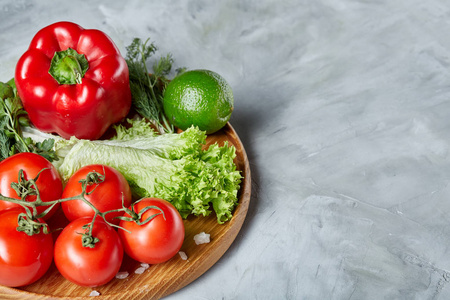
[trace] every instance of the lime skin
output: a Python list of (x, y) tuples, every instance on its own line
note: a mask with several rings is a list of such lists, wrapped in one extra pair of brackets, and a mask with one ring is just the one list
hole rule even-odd
[(213, 133), (221, 129), (230, 119), (234, 106), (234, 100), (232, 90), (230, 86), (223, 77), (215, 72), (208, 70), (192, 70), (183, 73), (175, 77), (167, 86), (164, 93), (164, 99), (163, 104), (166, 117), (173, 125), (182, 130), (195, 126), (209, 134)]

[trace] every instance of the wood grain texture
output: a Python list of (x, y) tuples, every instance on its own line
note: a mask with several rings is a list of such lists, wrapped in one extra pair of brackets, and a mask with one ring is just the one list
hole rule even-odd
[[(243, 176), (238, 196), (240, 200), (231, 220), (225, 224), (221, 225), (217, 223), (215, 214), (205, 217), (190, 217), (184, 221), (185, 227), (185, 239), (181, 250), (187, 254), (188, 259), (183, 261), (178, 254), (166, 263), (151, 266), (142, 274), (136, 274), (135, 270), (140, 267), (139, 263), (126, 256), (120, 271), (127, 271), (130, 275), (125, 279), (114, 279), (104, 286), (93, 288), (80, 287), (68, 281), (61, 276), (53, 264), (45, 276), (33, 284), (20, 288), (12, 288), (0, 286), (0, 299), (82, 299), (87, 298), (92, 299), (89, 295), (94, 290), (101, 294), (93, 299), (110, 299), (114, 300), (125, 299), (159, 299), (172, 293), (184, 287), (199, 277), (218, 261), (234, 241), (245, 219), (250, 201), (251, 185), (251, 174), (248, 159), (244, 148), (238, 136), (232, 126), (228, 123), (224, 128), (214, 134), (208, 136), (206, 147), (216, 142), (221, 145), (226, 141), (235, 146), (237, 155), (235, 161), (237, 168)], [(210, 234), (211, 243), (196, 246), (193, 236), (203, 231)]]

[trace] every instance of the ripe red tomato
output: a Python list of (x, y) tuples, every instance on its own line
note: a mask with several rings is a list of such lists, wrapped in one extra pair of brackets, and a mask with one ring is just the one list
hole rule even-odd
[(120, 268), (123, 257), (123, 250), (120, 238), (115, 230), (101, 219), (96, 219), (93, 228), (92, 236), (99, 239), (93, 248), (85, 247), (82, 246), (82, 233), (87, 232), (82, 227), (93, 220), (89, 217), (83, 217), (71, 222), (67, 227), (65, 227), (55, 242), (54, 253), (54, 259), (56, 267), (63, 276), (70, 281), (81, 286), (86, 286), (93, 287), (105, 284), (115, 277)]
[[(20, 199), (16, 192), (11, 186), (11, 182), (18, 182), (19, 170), (23, 169), (25, 180), (34, 179), (39, 172), (45, 168), (47, 169), (41, 172), (37, 181), (36, 182), (42, 201), (46, 202), (56, 200), (60, 198), (62, 193), (63, 187), (60, 176), (56, 168), (46, 159), (38, 154), (25, 152), (13, 155), (0, 162), (0, 194), (7, 197)], [(5, 201), (0, 201), (0, 211), (13, 207), (21, 207), (20, 205)], [(59, 207), (59, 203), (43, 218), (46, 220), (52, 216)], [(31, 195), (26, 197), (27, 201), (31, 202), (36, 200), (36, 196)], [(37, 208), (39, 214), (48, 208), (48, 206), (41, 206)]]
[(42, 231), (29, 237), (26, 233), (17, 231), (18, 221), (18, 215), (23, 212), (20, 208), (13, 208), (0, 212), (0, 285), (15, 287), (27, 285), (36, 281), (44, 275), (52, 263), (53, 255), (53, 239), (51, 233), (45, 235)]
[[(154, 198), (146, 198), (135, 204), (134, 209), (137, 214), (147, 206), (157, 206), (165, 213), (157, 216), (145, 224), (139, 225), (132, 221), (121, 221), (119, 225), (130, 232), (123, 230), (118, 230), (125, 252), (134, 259), (140, 262), (151, 264), (155, 264), (165, 262), (177, 254), (183, 244), (185, 233), (183, 221), (179, 213), (173, 205), (165, 200)], [(145, 221), (148, 217), (161, 212), (157, 209), (152, 208), (145, 212), (142, 216), (140, 221)], [(125, 217), (130, 217), (126, 212)]]
[[(62, 197), (67, 198), (79, 195), (82, 191), (80, 180), (85, 179), (88, 173), (95, 171), (105, 176), (104, 182), (88, 186), (86, 191), (90, 194), (84, 197), (101, 212), (118, 209), (122, 208), (122, 196), (123, 198), (125, 207), (130, 206), (132, 199), (131, 190), (128, 183), (125, 178), (120, 172), (113, 168), (105, 165), (96, 164), (83, 167), (72, 175), (64, 189)], [(81, 217), (87, 216), (94, 217), (94, 211), (90, 206), (81, 200), (70, 201), (62, 202), (62, 208), (66, 217), (71, 221)], [(117, 225), (120, 220), (112, 218), (123, 215), (123, 212), (115, 212), (106, 214), (106, 220)]]

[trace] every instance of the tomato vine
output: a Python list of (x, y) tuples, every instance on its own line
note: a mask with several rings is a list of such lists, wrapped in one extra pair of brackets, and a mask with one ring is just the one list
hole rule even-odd
[[(36, 182), (44, 168), (35, 177), (27, 180), (21, 168), (18, 173), (18, 182), (11, 182), (11, 186), (17, 194), (20, 199), (5, 196), (0, 193), (0, 201), (6, 201), (18, 204), (24, 208), (25, 212), (20, 214), (19, 213), (17, 230), (25, 233), (30, 236), (41, 233), (41, 229), (44, 234), (49, 233), (48, 225), (39, 221), (42, 218), (56, 205), (63, 202), (76, 200), (80, 200), (90, 206), (94, 211), (94, 215), (91, 222), (82, 227), (86, 230), (83, 234), (82, 241), (83, 247), (88, 247), (93, 248), (99, 240), (92, 235), (94, 225), (96, 217), (101, 217), (109, 226), (130, 232), (124, 228), (108, 221), (105, 216), (110, 213), (117, 212), (122, 212), (127, 213), (132, 217), (119, 216), (115, 218), (126, 221), (132, 221), (139, 225), (143, 225), (147, 223), (157, 216), (162, 214), (165, 220), (164, 212), (158, 206), (149, 206), (138, 213), (135, 212), (134, 207), (140, 200), (133, 203), (130, 208), (126, 207), (122, 200), (122, 208), (102, 212), (93, 205), (85, 196), (95, 192), (97, 186), (105, 181), (105, 176), (99, 172), (93, 171), (88, 173), (85, 178), (79, 181), (81, 185), (82, 190), (80, 194), (72, 197), (63, 198), (51, 201), (42, 201)], [(153, 214), (142, 221), (140, 220), (143, 214), (150, 209), (155, 209), (160, 212)], [(37, 208), (41, 206), (49, 206), (42, 213), (38, 213)], [(26, 201), (26, 198), (32, 195), (37, 197), (34, 201)], [(88, 192), (87, 188), (92, 185), (98, 185)]]

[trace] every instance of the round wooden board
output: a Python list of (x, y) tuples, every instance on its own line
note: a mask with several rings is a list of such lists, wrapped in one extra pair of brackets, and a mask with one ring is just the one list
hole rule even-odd
[[(232, 126), (228, 123), (223, 129), (207, 137), (207, 146), (216, 142), (220, 145), (227, 141), (236, 147), (236, 156), (235, 163), (243, 178), (238, 195), (239, 203), (230, 221), (222, 225), (217, 223), (215, 214), (205, 217), (190, 217), (184, 221), (185, 227), (185, 239), (181, 250), (187, 254), (188, 260), (183, 260), (178, 254), (167, 262), (151, 266), (142, 274), (136, 274), (135, 270), (140, 267), (140, 263), (138, 263), (125, 255), (121, 270), (130, 273), (126, 279), (114, 279), (105, 285), (94, 288), (80, 287), (70, 282), (61, 276), (53, 264), (44, 277), (31, 285), (19, 288), (11, 288), (0, 285), (0, 299), (80, 299), (87, 298), (92, 299), (89, 295), (93, 290), (98, 291), (101, 295), (93, 299), (160, 299), (184, 287), (199, 277), (218, 261), (230, 246), (236, 237), (245, 219), (250, 201), (251, 187), (251, 177), (248, 159), (244, 148), (238, 136)], [(196, 245), (193, 238), (197, 233), (205, 232), (210, 234), (211, 242), (207, 244)]]

